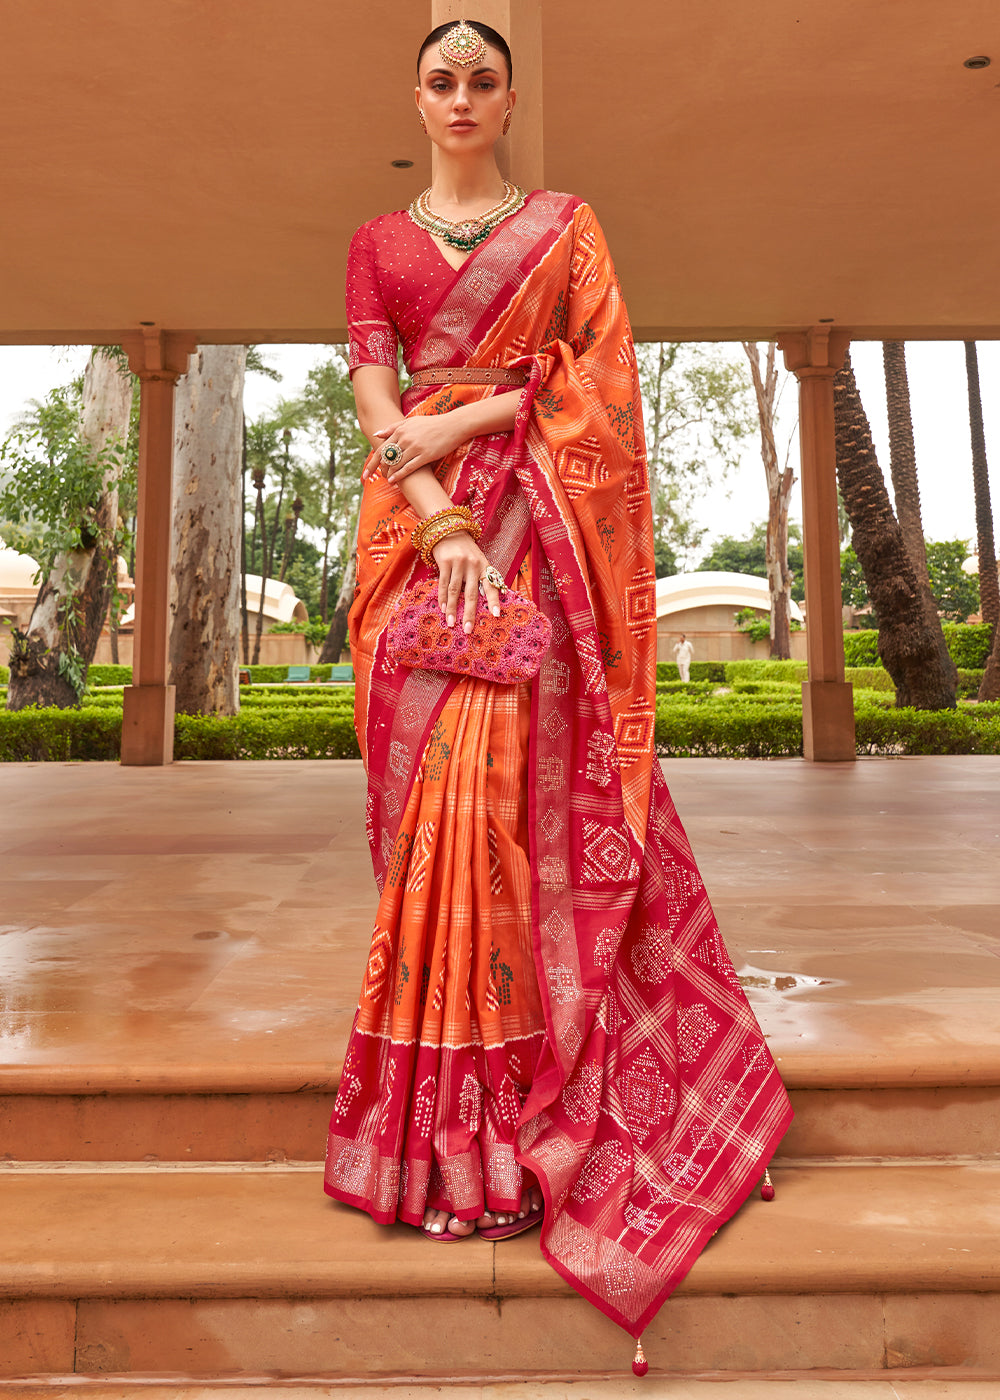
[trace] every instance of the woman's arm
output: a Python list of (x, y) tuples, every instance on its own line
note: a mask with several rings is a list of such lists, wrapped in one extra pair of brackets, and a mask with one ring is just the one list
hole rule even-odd
[[(366, 365), (355, 370), (353, 383), (358, 421), (366, 437), (376, 448), (391, 439), (403, 448), (404, 455), (387, 480), (398, 488), (417, 514), (424, 519), (454, 504), (434, 475), (431, 465), (474, 436), (512, 428), (518, 401), (517, 394), (504, 395), (464, 406), (441, 415), (404, 418), (401, 414), (398, 374), (386, 366)], [(463, 628), (471, 634), (475, 620), (477, 591), (488, 561), (470, 534), (462, 530), (436, 544), (432, 553), (439, 570), (439, 603), (450, 627), (455, 623), (458, 596), (464, 592)], [(490, 584), (483, 585), (493, 614), (499, 616), (499, 594)], [(365, 479), (378, 471), (377, 461), (365, 471)]]

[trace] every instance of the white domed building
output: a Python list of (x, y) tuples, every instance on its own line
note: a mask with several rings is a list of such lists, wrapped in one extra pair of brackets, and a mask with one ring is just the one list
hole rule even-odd
[[(657, 638), (657, 661), (674, 661), (673, 647), (683, 632), (693, 645), (695, 661), (721, 661), (768, 658), (769, 641), (754, 642), (736, 626), (735, 614), (750, 607), (763, 619), (770, 615), (770, 593), (766, 578), (725, 571), (698, 571), (656, 579)], [(803, 630), (791, 634), (791, 654), (794, 659), (806, 659), (805, 634)], [(792, 600), (791, 618), (804, 623), (804, 614), (799, 604)]]

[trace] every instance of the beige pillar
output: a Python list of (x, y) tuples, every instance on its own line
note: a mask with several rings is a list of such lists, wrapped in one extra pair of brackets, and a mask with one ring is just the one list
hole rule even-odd
[(802, 333), (783, 335), (779, 340), (787, 368), (796, 374), (799, 384), (799, 422), (807, 637), (808, 681), (803, 684), (803, 741), (805, 758), (814, 761), (850, 761), (856, 756), (852, 685), (844, 679), (843, 629), (834, 418), (833, 378), (842, 364), (849, 342), (846, 334), (821, 325)]
[(121, 762), (125, 765), (163, 765), (172, 762), (174, 729), (174, 687), (168, 684), (169, 596), (171, 557), (172, 481), (175, 388), (178, 378), (187, 371), (190, 353), (195, 349), (195, 337), (161, 330), (156, 327), (143, 327), (142, 332), (124, 341), (132, 371), (139, 377), (141, 386), (139, 440), (133, 683), (124, 692)]
[(507, 40), (512, 52), (517, 103), (509, 135), (497, 143), (497, 158), (502, 174), (528, 190), (545, 187), (542, 111), (542, 0), (479, 0), (472, 13), (464, 0), (432, 0), (430, 29), (450, 20), (474, 18), (494, 28)]

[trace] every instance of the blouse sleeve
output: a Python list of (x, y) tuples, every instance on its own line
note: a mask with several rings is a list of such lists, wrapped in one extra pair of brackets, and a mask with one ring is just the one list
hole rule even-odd
[(384, 303), (379, 280), (376, 249), (370, 227), (364, 224), (355, 234), (350, 245), (347, 262), (346, 302), (349, 331), (349, 370), (351, 374), (362, 365), (375, 364), (397, 369), (397, 332)]

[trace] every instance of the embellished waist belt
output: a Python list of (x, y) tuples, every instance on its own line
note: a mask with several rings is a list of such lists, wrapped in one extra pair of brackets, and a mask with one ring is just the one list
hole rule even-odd
[(461, 385), (500, 384), (523, 388), (527, 381), (527, 376), (523, 370), (486, 367), (468, 367), (458, 366), (426, 369), (416, 371), (412, 377), (412, 387), (422, 387), (430, 385)]

